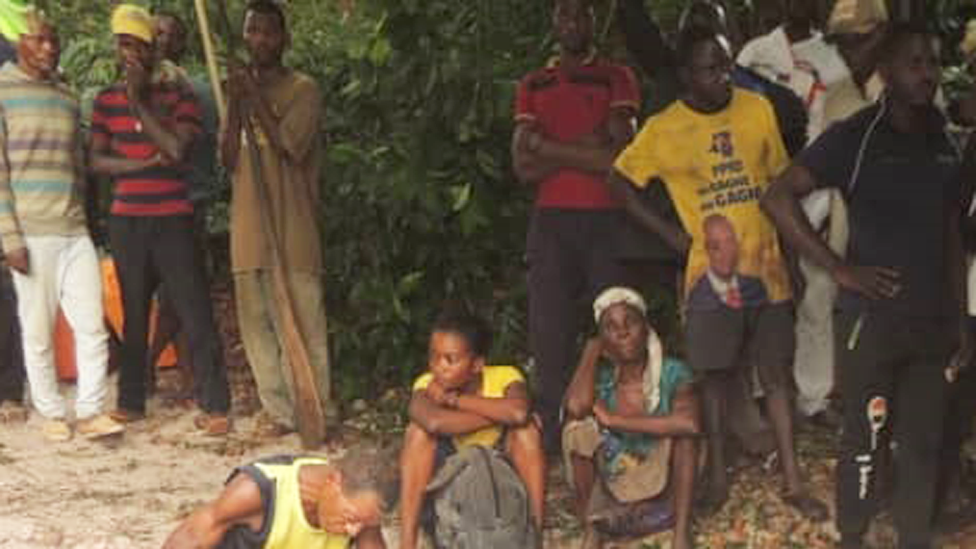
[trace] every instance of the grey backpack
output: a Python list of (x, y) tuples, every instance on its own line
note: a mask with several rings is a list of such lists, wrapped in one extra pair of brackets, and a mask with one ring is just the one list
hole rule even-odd
[(427, 495), (433, 511), (433, 535), (435, 546), (441, 549), (535, 549), (536, 543), (527, 493), (521, 479), (511, 465), (494, 450), (476, 445), (461, 450), (448, 458), (427, 487)]

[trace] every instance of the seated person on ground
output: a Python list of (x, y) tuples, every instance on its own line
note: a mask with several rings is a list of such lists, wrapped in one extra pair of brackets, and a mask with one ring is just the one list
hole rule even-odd
[(600, 333), (588, 341), (565, 399), (566, 422), (562, 437), (567, 470), (574, 489), (578, 515), (585, 528), (583, 548), (600, 547), (602, 535), (644, 535), (674, 526), (674, 549), (691, 547), (690, 515), (696, 466), (696, 436), (700, 432), (698, 402), (692, 383), (692, 372), (680, 361), (664, 356), (659, 338), (647, 321), (645, 302), (637, 292), (629, 288), (615, 287), (603, 291), (594, 302), (594, 315)]
[(390, 466), (400, 448), (368, 448), (364, 446), (350, 449), (338, 460), (315, 457), (277, 456), (259, 460), (234, 470), (219, 498), (193, 512), (168, 538), (163, 549), (281, 549), (299, 547), (306, 549), (386, 549), (380, 525), (383, 510), (395, 503), (398, 487), (398, 468)]
[(406, 430), (401, 461), (401, 549), (416, 548), (421, 514), (425, 501), (425, 490), (435, 471), (450, 454), (474, 445), (498, 448), (507, 457), (525, 485), (537, 533), (541, 533), (544, 506), (545, 460), (539, 427), (529, 411), (530, 403), (523, 374), (512, 366), (486, 366), (486, 356), (491, 344), (491, 333), (483, 321), (469, 313), (449, 311), (439, 315), (430, 335), (428, 358), (428, 371), (415, 382), (409, 409), (410, 422)]

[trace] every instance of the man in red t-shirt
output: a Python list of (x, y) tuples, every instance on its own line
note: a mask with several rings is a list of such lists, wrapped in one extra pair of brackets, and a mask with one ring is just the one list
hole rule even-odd
[(191, 362), (194, 367), (195, 395), (203, 413), (195, 424), (208, 435), (224, 435), (229, 429), (229, 391), (219, 336), (214, 324), (208, 285), (193, 239), (193, 206), (189, 199), (187, 153), (200, 133), (200, 107), (183, 75), (153, 63), (153, 19), (144, 9), (123, 3), (113, 12), (112, 27), (123, 77), (96, 96), (92, 115), (90, 153), (92, 171), (112, 177), (113, 189), (109, 234), (120, 283), (125, 317), (117, 410), (111, 416), (122, 423), (143, 417), (146, 411), (147, 337), (151, 296), (161, 282), (189, 339)]
[(640, 94), (631, 70), (595, 59), (592, 49), (594, 13), (589, 0), (557, 0), (553, 15), (554, 32), (560, 45), (560, 55), (549, 66), (526, 75), (518, 86), (512, 151), (517, 179), (537, 190), (527, 243), (530, 345), (536, 366), (539, 410), (543, 419), (546, 446), (549, 453), (559, 449), (559, 407), (571, 374), (578, 332), (582, 322), (580, 302), (591, 301), (601, 289), (627, 282), (615, 245), (625, 218), (621, 205), (605, 184), (606, 175), (617, 152), (632, 139)]

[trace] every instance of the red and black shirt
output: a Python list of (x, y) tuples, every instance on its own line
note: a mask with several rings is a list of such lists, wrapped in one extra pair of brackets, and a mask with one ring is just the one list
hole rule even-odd
[[(522, 78), (517, 90), (515, 113), (516, 122), (526, 122), (537, 124), (544, 135), (560, 141), (571, 142), (593, 132), (606, 123), (613, 109), (624, 108), (636, 113), (639, 109), (640, 96), (639, 87), (632, 71), (628, 67), (596, 61), (586, 65), (567, 70), (554, 66), (535, 71)], [(570, 169), (562, 169), (539, 183), (535, 207), (544, 208), (595, 209), (615, 208), (620, 206), (607, 187), (605, 177)]]
[[(154, 167), (113, 177), (114, 190), (111, 214), (122, 216), (168, 216), (193, 214), (193, 207), (189, 199), (187, 179), (190, 169), (187, 164), (161, 167)], [(131, 108), (124, 83), (117, 83), (97, 94), (94, 104), (92, 119), (92, 137), (103, 136), (109, 140), (111, 154), (130, 159), (149, 159), (161, 151), (142, 129), (142, 124)], [(150, 105), (164, 127), (171, 131), (181, 124), (191, 125), (198, 134), (201, 128), (201, 108), (190, 87), (180, 80), (153, 83), (150, 93)]]

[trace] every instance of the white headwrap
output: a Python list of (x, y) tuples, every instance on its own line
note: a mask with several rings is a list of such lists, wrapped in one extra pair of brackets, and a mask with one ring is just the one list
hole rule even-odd
[(595, 300), (593, 305), (594, 317), (595, 322), (599, 324), (602, 316), (605, 311), (613, 305), (620, 303), (625, 303), (639, 310), (641, 314), (646, 316), (647, 310), (647, 306), (645, 301), (637, 291), (627, 287), (616, 286), (608, 288), (602, 291)]
[[(663, 348), (659, 337), (648, 321), (648, 340), (647, 344), (648, 356), (648, 363), (643, 375), (643, 385), (647, 396), (646, 409), (650, 411), (656, 410), (660, 402), (660, 382), (663, 364)], [(593, 306), (595, 323), (599, 324), (604, 312), (614, 305), (619, 304), (627, 304), (640, 311), (646, 322), (647, 304), (638, 292), (630, 288), (617, 286), (608, 288), (601, 292), (594, 302)]]

